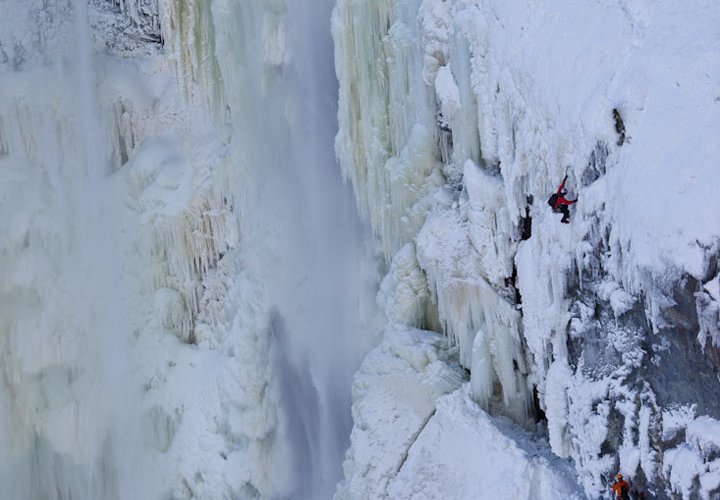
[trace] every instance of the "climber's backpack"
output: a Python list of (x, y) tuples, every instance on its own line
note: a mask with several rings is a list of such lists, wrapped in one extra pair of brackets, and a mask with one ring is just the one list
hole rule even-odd
[(548, 200), (548, 205), (552, 208), (554, 209), (559, 196), (557, 193), (554, 193)]

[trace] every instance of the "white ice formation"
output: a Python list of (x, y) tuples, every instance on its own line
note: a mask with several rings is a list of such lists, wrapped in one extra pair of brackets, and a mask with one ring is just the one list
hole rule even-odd
[(373, 340), (375, 266), (360, 241), (361, 226), (354, 217), (351, 193), (342, 186), (333, 151), (336, 94), (329, 23), (332, 1), (316, 1), (310, 11), (285, 1), (264, 2), (151, 0), (32, 1), (3, 1), (0, 21), (0, 245), (0, 366), (0, 480), (3, 498), (96, 499), (331, 497), (351, 429), (349, 391), (352, 375)]
[[(650, 495), (710, 498), (720, 493), (720, 471), (713, 430), (718, 421), (718, 274), (720, 155), (717, 81), (720, 73), (716, 32), (720, 10), (706, 2), (600, 1), (580, 4), (537, 0), (395, 0), (386, 2), (339, 0), (333, 21), (341, 105), (336, 150), (346, 177), (352, 182), (360, 210), (367, 215), (391, 265), (379, 295), (393, 331), (410, 327), (439, 328), (458, 349), (459, 363), (471, 373), (464, 402), (457, 392), (446, 400), (434, 395), (436, 412), (407, 448), (405, 464), (378, 479), (379, 470), (357, 464), (385, 463), (383, 456), (366, 457), (377, 437), (403, 424), (367, 419), (369, 402), (389, 389), (367, 383), (370, 368), (381, 363), (366, 363), (356, 380), (354, 411), (356, 419), (345, 482), (339, 488), (338, 498), (375, 498), (429, 498), (441, 491), (444, 498), (482, 498), (483, 473), (465, 463), (512, 462), (515, 456), (491, 445), (499, 428), (491, 420), (503, 415), (546, 436), (551, 450), (564, 467), (571, 467), (586, 496), (609, 496), (609, 477), (619, 470)], [(545, 202), (567, 173), (571, 198), (579, 197), (568, 225), (561, 224)], [(509, 493), (507, 498), (556, 498), (561, 492), (535, 488)], [(476, 450), (463, 454), (475, 431), (483, 433)], [(672, 434), (662, 434), (668, 418), (680, 414), (688, 418), (674, 420)], [(472, 430), (454, 437), (469, 418)], [(397, 415), (410, 427), (418, 419)], [(460, 443), (450, 453), (447, 441)], [(613, 119), (616, 109), (623, 128)]]
[[(0, 484), (3, 498), (65, 500), (305, 498), (608, 498), (610, 476), (621, 470), (635, 486), (656, 497), (715, 498), (720, 494), (720, 280), (719, 57), (720, 9), (708, 1), (593, 0), (586, 2), (521, 0), (0, 0)], [(544, 202), (566, 173), (574, 204), (568, 226)], [(340, 174), (348, 181), (373, 234), (364, 233)]]

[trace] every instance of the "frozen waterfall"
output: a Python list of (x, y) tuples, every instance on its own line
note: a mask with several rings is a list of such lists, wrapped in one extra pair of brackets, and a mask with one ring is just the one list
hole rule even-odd
[[(231, 102), (234, 124), (241, 132), (241, 151), (254, 155), (253, 163), (262, 166), (254, 185), (244, 188), (247, 221), (242, 226), (253, 267), (260, 271), (270, 303), (274, 351), (272, 358), (280, 381), (280, 421), (291, 448), (292, 498), (330, 498), (341, 475), (342, 457), (350, 441), (350, 385), (369, 336), (358, 329), (357, 295), (368, 272), (359, 225), (355, 216), (351, 190), (342, 185), (332, 146), (336, 131), (337, 95), (329, 21), (333, 1), (317, 1), (311, 7), (293, 1), (271, 13), (265, 12), (246, 27), (245, 51), (263, 51), (252, 42), (265, 38), (265, 65), (245, 70), (263, 75), (254, 81), (263, 86), (235, 97), (245, 100), (238, 107)], [(270, 40), (252, 30), (269, 24), (276, 30)], [(245, 75), (245, 81), (253, 80), (252, 75)]]
[(109, 171), (108, 150), (97, 109), (96, 77), (85, 3), (47, 4), (42, 8), (20, 1), (6, 2), (0, 26), (4, 60), (0, 65), (0, 143), (2, 222), (0, 226), (2, 266), (0, 273), (0, 363), (2, 370), (0, 389), (0, 482), (5, 497), (26, 499), (123, 498), (139, 494), (131, 477), (141, 475), (129, 458), (137, 453), (132, 436), (136, 431), (139, 389), (130, 385), (127, 338), (130, 331), (119, 262), (123, 241), (117, 231), (120, 198), (107, 178)]
[(7, 498), (70, 500), (150, 498), (331, 498), (340, 476), (351, 427), (350, 392), (352, 377), (373, 340), (377, 270), (364, 228), (357, 218), (351, 190), (342, 183), (333, 148), (337, 124), (337, 92), (330, 25), (333, 0), (260, 2), (90, 1), (32, 3), (9, 0), (0, 19), (0, 254), (4, 263), (0, 271), (0, 483)]

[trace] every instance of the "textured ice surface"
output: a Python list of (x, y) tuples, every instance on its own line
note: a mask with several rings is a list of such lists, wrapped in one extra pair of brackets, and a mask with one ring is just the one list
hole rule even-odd
[(12, 0), (2, 3), (0, 44), (0, 255), (5, 263), (0, 270), (0, 363), (4, 367), (0, 381), (0, 482), (7, 497), (61, 499), (330, 497), (341, 474), (341, 461), (351, 428), (349, 390), (352, 374), (376, 337), (373, 287), (379, 282), (369, 247), (362, 244), (350, 192), (342, 187), (332, 147), (336, 98), (329, 24), (331, 2), (315, 2), (311, 10), (286, 2), (109, 0), (28, 2)]
[[(661, 497), (677, 492), (687, 497), (717, 495), (716, 455), (704, 453), (712, 444), (710, 426), (696, 426), (703, 439), (694, 441), (679, 426), (672, 437), (661, 435), (666, 410), (698, 401), (699, 418), (718, 419), (718, 334), (717, 261), (720, 205), (713, 192), (720, 183), (714, 132), (720, 128), (717, 112), (718, 43), (711, 26), (718, 24), (718, 10), (707, 3), (598, 2), (581, 5), (524, 0), (398, 0), (379, 4), (358, 0), (340, 0), (335, 16), (336, 68), (340, 84), (340, 130), (335, 145), (344, 170), (383, 244), (389, 261), (400, 248), (403, 261), (410, 261), (406, 242), (412, 241), (443, 331), (458, 348), (460, 363), (471, 372), (470, 395), (481, 407), (523, 423), (526, 409), (546, 427), (552, 453), (572, 459), (579, 482), (590, 497), (608, 493), (608, 478), (620, 469), (635, 485)], [(425, 153), (440, 162), (441, 181), (428, 176), (424, 160), (402, 168), (403, 177), (393, 177), (397, 164), (414, 160), (405, 152), (416, 143), (419, 128), (434, 138), (434, 148)], [(567, 173), (570, 198), (579, 197), (567, 226), (544, 203)], [(432, 310), (420, 321), (416, 310), (402, 316), (412, 326), (431, 324)], [(624, 144), (617, 131), (612, 110), (617, 110), (624, 123)], [(447, 455), (442, 465), (462, 469), (462, 459)], [(403, 476), (406, 485), (424, 481), (420, 472)], [(398, 303), (385, 289), (380, 297), (387, 304)], [(456, 481), (436, 475), (443, 486)]]

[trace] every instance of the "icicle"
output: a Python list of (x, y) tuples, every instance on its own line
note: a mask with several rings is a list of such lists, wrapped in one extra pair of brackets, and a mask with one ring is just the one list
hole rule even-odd
[[(339, 114), (340, 128), (336, 141), (336, 151), (345, 176), (352, 181), (359, 209), (369, 216), (373, 230), (381, 237), (387, 261), (417, 230), (425, 214), (410, 209), (439, 183), (434, 171), (439, 169), (436, 130), (422, 125), (434, 122), (434, 96), (431, 89), (422, 81), (422, 68), (414, 54), (418, 26), (414, 17), (399, 6), (366, 2), (341, 1), (333, 17), (333, 34), (336, 44), (336, 69), (340, 85), (340, 106), (345, 111)], [(370, 61), (374, 66), (370, 72), (352, 61)], [(404, 106), (408, 99), (425, 105)]]
[(223, 83), (217, 59), (215, 55), (215, 31), (211, 9), (211, 2), (196, 0), (159, 0), (160, 22), (166, 47), (175, 60), (177, 78), (186, 99), (191, 100), (198, 97), (193, 89), (196, 84), (202, 89), (207, 91), (205, 104), (219, 116), (224, 107), (223, 97)]
[(492, 356), (490, 352), (487, 337), (483, 330), (479, 330), (476, 334), (473, 342), (471, 372), (471, 387), (473, 398), (482, 408), (488, 411), (493, 389), (494, 376), (493, 371)]
[(418, 328), (422, 327), (428, 298), (427, 281), (417, 262), (414, 245), (408, 242), (394, 256), (388, 273), (383, 280), (377, 295), (377, 303), (384, 309), (386, 316), (391, 323), (410, 326)]
[[(480, 391), (477, 395), (480, 402), (487, 401), (487, 387), (492, 386), (492, 380), (498, 382), (502, 390), (501, 395), (505, 412), (520, 423), (527, 423), (530, 405), (530, 395), (525, 378), (526, 369), (520, 337), (520, 315), (513, 304), (489, 284), (483, 277), (482, 259), (472, 245), (464, 225), (460, 222), (458, 212), (449, 210), (430, 215), (418, 236), (418, 261), (427, 274), (429, 285), (436, 299), (443, 331), (458, 345), (461, 365), (471, 369), (476, 364), (481, 367), (473, 387)], [(488, 381), (487, 361), (492, 363), (493, 379)], [(474, 339), (478, 331), (482, 331), (482, 339)], [(471, 380), (476, 376), (473, 372)]]

